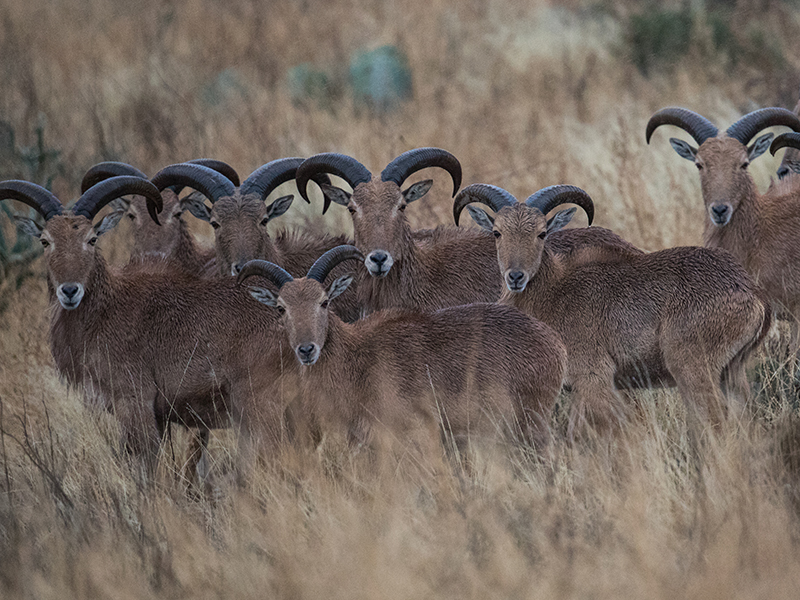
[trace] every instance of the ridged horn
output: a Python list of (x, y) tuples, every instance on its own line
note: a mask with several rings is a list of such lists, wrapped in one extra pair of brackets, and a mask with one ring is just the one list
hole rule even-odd
[(746, 146), (754, 136), (761, 131), (766, 128), (774, 126), (786, 126), (795, 131), (800, 131), (800, 120), (797, 115), (787, 109), (771, 107), (757, 110), (747, 114), (741, 118), (728, 128), (726, 132), (729, 137), (736, 139)]
[(219, 173), (224, 176), (232, 182), (234, 186), (239, 187), (240, 185), (240, 179), (236, 170), (226, 162), (217, 159), (202, 158), (186, 161), (186, 164), (197, 164), (211, 169)]
[(363, 254), (355, 246), (349, 245), (341, 245), (327, 251), (317, 259), (308, 272), (306, 277), (317, 281), (323, 283), (329, 274), (337, 265), (346, 260), (353, 259), (363, 260)]
[(145, 197), (149, 214), (154, 221), (160, 225), (157, 214), (163, 207), (160, 191), (149, 181), (140, 177), (126, 175), (122, 176), (115, 176), (100, 182), (88, 189), (78, 200), (72, 209), (73, 214), (83, 216), (92, 220), (102, 208), (110, 202), (124, 195), (133, 194)]
[(304, 158), (293, 157), (274, 160), (261, 166), (252, 172), (245, 180), (240, 188), (241, 195), (256, 194), (263, 200), (268, 196), (270, 192), (283, 183), (294, 179), (298, 167), (303, 163)]
[(718, 133), (718, 128), (706, 118), (699, 114), (690, 110), (678, 107), (667, 107), (656, 112), (649, 120), (646, 129), (646, 142), (649, 144), (652, 135), (656, 128), (664, 124), (673, 125), (679, 127), (691, 135), (697, 144), (700, 145), (709, 138), (716, 137)]
[(293, 277), (289, 273), (279, 266), (268, 261), (257, 259), (247, 261), (239, 273), (237, 279), (237, 284), (241, 284), (246, 279), (253, 276), (258, 276), (271, 280), (279, 289), (287, 282), (293, 281)]
[(181, 186), (190, 187), (200, 192), (213, 203), (220, 198), (234, 195), (236, 189), (232, 181), (218, 172), (208, 167), (197, 164), (185, 163), (179, 163), (165, 167), (154, 176), (151, 181), (160, 191), (171, 186)]
[(439, 148), (427, 147), (408, 151), (400, 155), (387, 165), (381, 174), (381, 181), (394, 181), (399, 187), (413, 173), (422, 169), (430, 167), (441, 167), (449, 173), (453, 182), (453, 192), (451, 196), (455, 196), (461, 184), (462, 174), (460, 163), (456, 157), (445, 150)]
[(792, 132), (790, 133), (783, 133), (775, 137), (770, 147), (770, 154), (775, 155), (777, 151), (783, 148), (791, 148), (800, 149), (800, 133)]
[[(274, 160), (260, 167), (250, 174), (241, 187), (240, 191), (242, 195), (251, 194), (258, 194), (263, 201), (276, 187), (295, 178), (298, 167), (304, 162), (303, 158), (294, 157)], [(320, 173), (311, 177), (317, 183), (330, 183), (330, 178), (324, 173)], [(308, 198), (304, 196), (305, 202), (310, 202)]]
[[(296, 183), (300, 194), (306, 202), (310, 202), (308, 197), (307, 186), (309, 180), (320, 174), (333, 174), (345, 180), (353, 189), (359, 184), (371, 181), (373, 175), (366, 167), (355, 159), (347, 155), (336, 153), (320, 153), (305, 160), (298, 168), (296, 174)], [(325, 197), (323, 215), (327, 212), (331, 202)]]
[(593, 221), (594, 211), (594, 206), (591, 197), (584, 191), (576, 186), (568, 185), (554, 185), (542, 189), (531, 195), (525, 200), (525, 204), (530, 207), (539, 209), (545, 216), (554, 208), (562, 204), (569, 203), (575, 204), (584, 210), (588, 218), (588, 224), (591, 225)]
[(81, 194), (83, 194), (90, 188), (100, 182), (112, 177), (125, 175), (139, 177), (144, 179), (148, 179), (144, 173), (136, 168), (126, 163), (113, 161), (105, 161), (92, 166), (85, 174), (81, 183)]
[(19, 180), (7, 180), (0, 183), (0, 200), (11, 199), (24, 203), (33, 208), (43, 216), (46, 221), (54, 216), (63, 214), (63, 206), (56, 196), (44, 188), (36, 184), (30, 182)]
[(511, 194), (502, 188), (487, 184), (472, 184), (460, 191), (454, 200), (453, 213), (455, 224), (459, 225), (460, 214), (467, 205), (474, 202), (479, 202), (488, 206), (495, 212), (499, 212), (503, 207), (513, 205), (517, 203), (517, 199)]

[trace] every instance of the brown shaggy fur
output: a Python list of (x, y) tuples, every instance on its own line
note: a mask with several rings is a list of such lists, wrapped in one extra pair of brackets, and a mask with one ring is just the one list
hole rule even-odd
[(604, 428), (619, 408), (615, 387), (636, 387), (654, 385), (677, 385), (687, 406), (714, 420), (720, 418), (724, 393), (742, 402), (750, 395), (744, 369), (745, 360), (766, 334), (771, 318), (770, 309), (742, 267), (727, 252), (706, 248), (676, 248), (647, 254), (619, 249), (611, 255), (605, 249), (601, 262), (593, 258), (596, 249), (584, 249), (581, 260), (568, 261), (553, 252), (541, 235), (548, 225), (541, 211), (519, 204), (504, 208), (495, 216), (494, 229), (501, 234), (497, 241), (497, 257), (502, 275), (520, 271), (526, 275), (521, 292), (505, 291), (500, 303), (510, 304), (547, 323), (561, 334), (570, 356), (566, 383), (577, 394), (569, 425), (571, 435), (587, 420)]
[[(547, 441), (549, 419), (562, 383), (567, 353), (554, 330), (510, 307), (488, 304), (473, 304), (424, 313), (395, 310), (377, 312), (353, 324), (344, 323), (327, 308), (328, 293), (318, 281), (303, 278), (285, 283), (275, 301), (283, 312), (282, 320), (286, 345), (297, 354), (294, 371), (305, 415), (312, 416), (318, 426), (346, 435), (352, 445), (373, 444), (376, 428), (403, 439), (424, 432), (450, 433), (460, 450), (465, 450), (469, 438), (494, 437), (498, 428), (519, 433), (539, 446)], [(315, 345), (316, 361), (310, 365), (302, 363), (300, 346)], [(422, 433), (423, 444), (432, 437)]]

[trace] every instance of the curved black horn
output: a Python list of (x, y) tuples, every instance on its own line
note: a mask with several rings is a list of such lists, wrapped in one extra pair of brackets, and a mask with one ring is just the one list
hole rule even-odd
[(656, 112), (649, 120), (646, 129), (646, 142), (649, 144), (652, 135), (656, 128), (666, 124), (680, 127), (691, 135), (698, 145), (700, 145), (709, 138), (716, 137), (718, 130), (709, 120), (695, 112), (687, 109), (676, 107), (667, 107)]
[(247, 261), (239, 273), (237, 279), (237, 284), (241, 284), (246, 279), (253, 276), (258, 276), (271, 280), (279, 289), (286, 283), (294, 279), (289, 273), (279, 266), (268, 261), (257, 259)]
[[(361, 183), (368, 182), (372, 180), (372, 174), (365, 166), (352, 157), (337, 153), (320, 153), (305, 160), (298, 168), (296, 174), (296, 183), (300, 194), (306, 202), (310, 202), (307, 191), (307, 185), (309, 180), (322, 173), (335, 175), (345, 180), (353, 189)], [(326, 197), (324, 204), (323, 215), (327, 210), (330, 204)]]
[(568, 185), (554, 185), (542, 189), (533, 194), (526, 199), (525, 204), (530, 207), (539, 209), (545, 216), (554, 208), (562, 204), (568, 203), (572, 203), (577, 205), (583, 209), (587, 215), (589, 226), (592, 223), (594, 214), (594, 206), (591, 197), (584, 191), (576, 186)]
[(363, 254), (355, 246), (349, 245), (341, 245), (327, 251), (317, 259), (308, 272), (306, 277), (323, 283), (328, 275), (337, 265), (346, 260), (353, 259), (363, 260)]
[(800, 133), (792, 132), (790, 133), (784, 133), (775, 137), (770, 147), (770, 154), (775, 155), (777, 151), (783, 148), (791, 148), (800, 149)]
[(159, 224), (157, 213), (161, 211), (163, 207), (160, 191), (149, 180), (138, 177), (125, 175), (112, 177), (94, 185), (85, 192), (78, 200), (72, 209), (73, 214), (83, 216), (91, 221), (105, 205), (119, 197), (130, 194), (140, 195), (145, 197), (149, 214), (154, 221)]
[(92, 166), (85, 174), (81, 183), (81, 194), (83, 194), (90, 188), (100, 182), (112, 177), (126, 175), (139, 177), (144, 179), (148, 179), (146, 175), (141, 171), (126, 163), (111, 161), (105, 161)]
[(761, 109), (749, 113), (741, 118), (728, 128), (726, 132), (729, 137), (736, 139), (746, 146), (756, 134), (767, 127), (778, 126), (786, 126), (795, 131), (800, 131), (800, 119), (792, 112), (786, 109), (773, 107)]
[(46, 221), (54, 216), (63, 214), (63, 209), (62, 205), (56, 196), (44, 188), (36, 184), (30, 182), (18, 180), (8, 180), (0, 182), (0, 200), (11, 199), (24, 203), (33, 208), (43, 216)]
[[(250, 174), (241, 186), (240, 191), (241, 195), (252, 194), (258, 194), (263, 201), (277, 186), (295, 178), (298, 167), (304, 162), (303, 158), (294, 157), (274, 160), (260, 167)], [(330, 178), (324, 173), (320, 173), (311, 177), (317, 183), (330, 183)], [(303, 196), (306, 202), (310, 202), (307, 197)]]
[(218, 172), (208, 167), (197, 164), (179, 163), (164, 168), (155, 175), (151, 181), (160, 191), (171, 186), (187, 186), (199, 191), (213, 203), (220, 198), (234, 195), (236, 189), (232, 181)]
[(236, 187), (240, 187), (240, 179), (236, 170), (226, 162), (217, 159), (202, 158), (186, 161), (186, 164), (195, 164), (209, 168), (221, 174), (230, 180)]
[(455, 156), (443, 149), (428, 147), (407, 151), (396, 158), (381, 172), (381, 181), (394, 181), (399, 187), (413, 173), (422, 169), (430, 167), (439, 167), (445, 169), (450, 175), (454, 185), (452, 196), (455, 196), (461, 184), (462, 175), (460, 162)]
[(252, 172), (245, 180), (240, 189), (241, 195), (254, 194), (258, 194), (262, 201), (278, 186), (294, 178), (298, 167), (304, 162), (303, 158), (294, 157), (274, 160), (261, 166)]
[(461, 212), (469, 204), (475, 202), (479, 202), (488, 206), (495, 212), (497, 212), (506, 206), (510, 206), (517, 203), (517, 199), (511, 194), (502, 188), (487, 184), (471, 184), (458, 193), (454, 200), (453, 213), (455, 224), (458, 225)]

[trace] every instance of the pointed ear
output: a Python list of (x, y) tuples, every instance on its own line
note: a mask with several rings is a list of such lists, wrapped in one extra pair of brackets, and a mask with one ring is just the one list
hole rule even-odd
[(328, 301), (332, 300), (344, 292), (350, 285), (354, 278), (352, 275), (345, 275), (336, 279), (330, 286), (327, 292)]
[(325, 198), (329, 201), (339, 204), (346, 207), (350, 202), (351, 194), (339, 188), (329, 184), (323, 183), (319, 184)]
[(39, 238), (43, 230), (43, 228), (35, 221), (27, 217), (17, 216), (13, 216), (16, 226), (17, 232), (29, 235), (35, 238)]
[(683, 140), (676, 138), (670, 138), (669, 141), (675, 151), (682, 157), (693, 162), (695, 161), (697, 149), (693, 147)]
[(249, 291), (250, 295), (259, 302), (267, 306), (274, 307), (278, 306), (278, 297), (272, 292), (266, 288), (255, 286), (249, 286)]
[(123, 211), (116, 211), (108, 213), (101, 221), (93, 226), (94, 232), (97, 236), (100, 236), (117, 226), (122, 217), (127, 213), (127, 210)]
[(431, 188), (434, 180), (428, 179), (413, 184), (403, 191), (402, 194), (405, 200), (406, 204), (408, 204), (423, 197)]
[(205, 203), (205, 196), (199, 192), (193, 192), (179, 201), (181, 209), (183, 211), (187, 210), (194, 216), (199, 219), (207, 222), (210, 221), (211, 215), (211, 210)]
[(474, 222), (484, 229), (491, 232), (493, 228), (494, 219), (484, 210), (469, 204), (466, 208), (470, 216)]
[(767, 133), (757, 138), (748, 148), (748, 160), (752, 162), (756, 158), (769, 149), (774, 133)]
[(574, 207), (572, 208), (560, 211), (547, 221), (547, 226), (546, 230), (548, 235), (561, 229), (569, 223), (577, 210), (578, 209)]
[(284, 214), (290, 207), (293, 201), (294, 195), (287, 195), (277, 199), (267, 207), (267, 219), (271, 220)]

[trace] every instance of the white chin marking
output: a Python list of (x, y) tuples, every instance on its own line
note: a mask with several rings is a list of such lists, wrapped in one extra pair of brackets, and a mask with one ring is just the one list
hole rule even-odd
[(75, 310), (80, 304), (85, 292), (83, 285), (77, 283), (78, 291), (74, 296), (68, 297), (62, 292), (62, 286), (59, 286), (56, 291), (57, 297), (62, 307), (66, 310)]
[(303, 359), (298, 356), (298, 358), (300, 362), (303, 366), (310, 366), (314, 365), (317, 361), (319, 357), (319, 353), (317, 352), (316, 354), (311, 357), (307, 360)]

